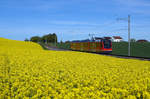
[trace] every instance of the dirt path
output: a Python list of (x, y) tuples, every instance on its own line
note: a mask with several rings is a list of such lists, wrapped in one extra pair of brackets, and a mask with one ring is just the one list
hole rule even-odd
[(61, 49), (56, 47), (46, 46), (45, 46), (48, 50), (52, 50), (59, 51), (70, 51), (66, 49)]

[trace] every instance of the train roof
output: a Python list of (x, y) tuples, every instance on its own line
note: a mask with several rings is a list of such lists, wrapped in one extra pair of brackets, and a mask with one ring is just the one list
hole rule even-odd
[(108, 40), (110, 39), (105, 39), (103, 38), (101, 39), (89, 40), (77, 40), (71, 41), (72, 43), (85, 42), (98, 42), (102, 40)]
[(111, 40), (106, 37), (95, 37), (91, 40), (90, 39), (80, 40), (75, 40), (71, 41), (72, 43), (81, 42), (100, 42), (102, 40)]
[(75, 41), (71, 41), (74, 42), (91, 42), (93, 40), (73, 40)]

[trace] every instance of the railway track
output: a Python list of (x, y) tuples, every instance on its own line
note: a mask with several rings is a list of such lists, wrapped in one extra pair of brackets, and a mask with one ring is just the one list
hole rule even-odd
[[(91, 52), (87, 52), (85, 53), (90, 53), (102, 55), (115, 57), (118, 58), (131, 59), (136, 59), (146, 61), (150, 61), (150, 58), (142, 57), (129, 56), (121, 55), (109, 54), (99, 53)], [(55, 47), (45, 46), (48, 50), (62, 51), (76, 51), (74, 50), (69, 50), (67, 49), (68, 50), (64, 49), (56, 48), (57, 47), (53, 48)], [(80, 52), (82, 52), (81, 50)]]
[[(78, 52), (83, 52), (96, 54), (108, 56), (110, 56), (118, 58), (131, 59), (135, 59), (145, 61), (150, 61), (150, 58), (145, 57), (141, 57), (131, 56), (120, 55), (110, 54), (103, 53), (89, 52), (84, 51), (80, 51)], [(77, 51), (75, 50), (70, 50), (71, 51)], [(68, 50), (68, 51), (69, 51), (69, 50)]]
[(150, 58), (145, 57), (141, 57), (131, 56), (120, 55), (108, 54), (102, 54), (101, 52), (101, 55), (111, 56), (114, 57), (127, 59), (136, 59), (146, 61), (150, 61)]
[[(86, 53), (93, 53), (93, 54), (105, 55), (105, 56), (112, 56), (112, 57), (116, 57), (116, 58), (124, 58), (124, 59), (138, 59), (138, 60), (142, 60), (142, 61), (150, 61), (150, 58), (147, 58), (147, 57), (125, 56), (125, 55), (105, 54), (106, 53), (86, 52)], [(75, 51), (75, 50), (70, 50), (70, 51)], [(83, 51), (79, 51), (79, 52), (83, 52)], [(68, 50), (69, 51), (69, 50)], [(84, 52), (85, 52), (85, 51)]]

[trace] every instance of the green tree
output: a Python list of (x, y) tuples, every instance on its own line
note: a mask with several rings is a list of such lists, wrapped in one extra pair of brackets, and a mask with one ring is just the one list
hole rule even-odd
[(31, 37), (30, 41), (39, 43), (40, 41), (41, 43), (41, 38), (38, 36), (35, 36)]
[(57, 44), (57, 36), (54, 32), (53, 34), (44, 35), (42, 38), (42, 42), (47, 43), (55, 43), (56, 42)]
[(42, 35), (41, 42), (46, 43), (47, 43), (47, 39), (48, 39), (47, 35), (44, 35), (43, 37)]
[(52, 35), (53, 42), (56, 43), (57, 43), (57, 36), (54, 32)]
[(41, 36), (43, 37), (35, 36), (31, 37), (30, 41), (34, 42), (38, 42), (49, 43), (55, 43), (56, 45), (57, 41), (57, 36), (54, 32), (53, 34), (50, 33), (46, 35)]

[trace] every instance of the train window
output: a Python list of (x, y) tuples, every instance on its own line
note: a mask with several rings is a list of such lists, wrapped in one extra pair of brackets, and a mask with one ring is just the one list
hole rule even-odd
[(109, 40), (103, 40), (104, 48), (111, 48), (111, 41)]

